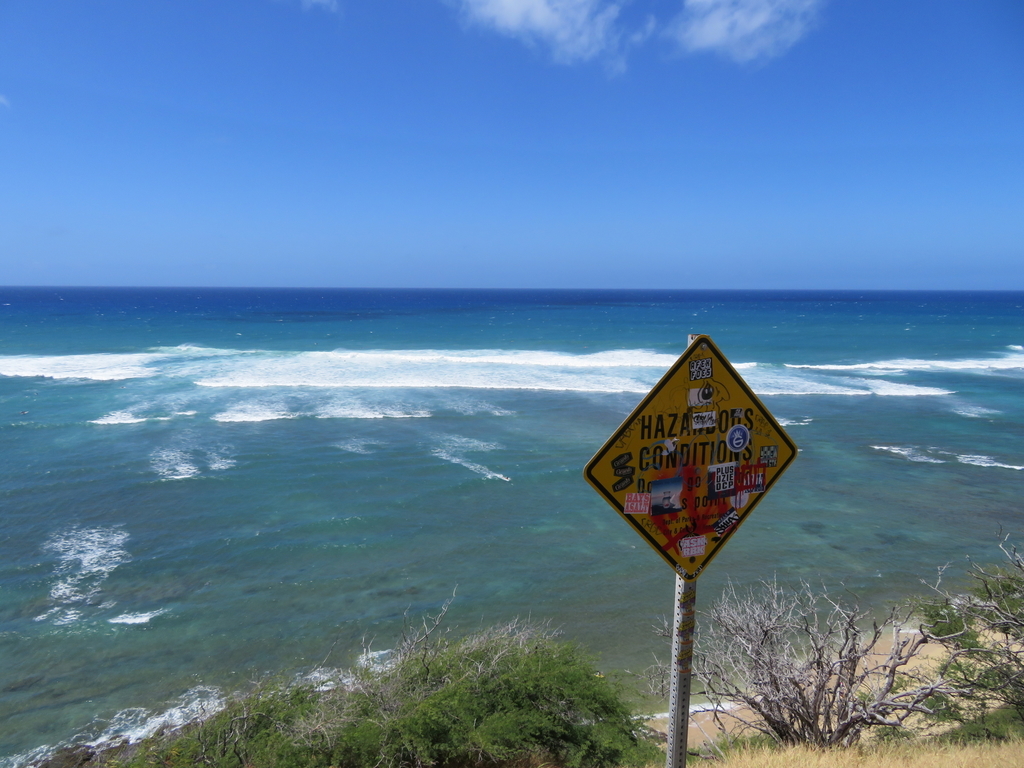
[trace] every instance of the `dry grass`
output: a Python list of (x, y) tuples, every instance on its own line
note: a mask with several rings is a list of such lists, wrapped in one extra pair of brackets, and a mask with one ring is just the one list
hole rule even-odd
[(945, 744), (927, 744), (873, 745), (868, 747), (821, 751), (800, 747), (781, 749), (748, 748), (730, 753), (725, 761), (711, 761), (692, 758), (688, 760), (688, 767), (711, 768), (716, 765), (726, 768), (1024, 768), (1024, 741), (1003, 742), (961, 746)]

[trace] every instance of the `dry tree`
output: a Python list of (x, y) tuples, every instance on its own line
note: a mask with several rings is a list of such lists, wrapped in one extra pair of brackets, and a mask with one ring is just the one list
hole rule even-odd
[(699, 620), (695, 672), (715, 710), (717, 722), (722, 728), (727, 717), (782, 744), (805, 744), (817, 748), (853, 745), (868, 728), (878, 726), (900, 727), (915, 713), (932, 713), (931, 701), (958, 692), (944, 677), (928, 674), (922, 666), (908, 667), (928, 638), (920, 632), (907, 630), (913, 617), (909, 609), (892, 609), (882, 620), (874, 620), (853, 601), (851, 605), (833, 597), (824, 588), (817, 592), (804, 582), (795, 590), (784, 589), (774, 579), (742, 592), (730, 583), (719, 600)]

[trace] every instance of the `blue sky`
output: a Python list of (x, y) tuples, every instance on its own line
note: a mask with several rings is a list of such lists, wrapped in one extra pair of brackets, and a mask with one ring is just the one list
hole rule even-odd
[(138, 0), (3, 0), (0, 4), (0, 285), (67, 285), (1024, 289), (1024, 4), (1017, 0)]

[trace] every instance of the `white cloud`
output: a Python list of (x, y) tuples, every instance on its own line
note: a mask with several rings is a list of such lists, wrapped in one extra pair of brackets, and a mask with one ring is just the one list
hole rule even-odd
[(655, 32), (657, 28), (657, 23), (654, 15), (649, 15), (643, 25), (638, 29), (629, 35), (627, 42), (632, 46), (637, 46), (646, 42)]
[(616, 23), (622, 5), (606, 0), (458, 0), (465, 14), (473, 21), (493, 28), (504, 34), (531, 42), (540, 42), (549, 46), (555, 59), (566, 63), (592, 59), (603, 54), (616, 54), (620, 36)]
[(308, 10), (315, 8), (319, 8), (325, 10), (335, 12), (339, 11), (339, 6), (337, 0), (302, 0), (302, 5), (303, 9)]
[(684, 10), (670, 27), (668, 33), (686, 49), (692, 51), (718, 51), (738, 62), (769, 58), (783, 53), (800, 39), (812, 25), (823, 0), (684, 0)]

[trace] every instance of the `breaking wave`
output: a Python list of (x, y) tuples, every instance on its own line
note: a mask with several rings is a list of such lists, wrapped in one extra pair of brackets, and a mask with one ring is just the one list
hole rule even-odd
[(127, 613), (108, 619), (108, 623), (132, 625), (148, 623), (151, 619), (166, 613), (168, 609), (160, 609), (155, 611), (140, 613)]
[[(874, 449), (894, 454), (911, 461), (925, 463), (942, 464), (952, 460), (959, 463), (984, 467), (991, 467), (1015, 470), (1024, 470), (1024, 466), (1009, 464), (999, 461), (992, 457), (978, 454), (960, 454), (935, 448), (928, 448), (924, 449), (914, 446), (891, 446), (873, 445)], [(939, 458), (939, 456), (948, 457), (950, 458)]]
[[(438, 390), (521, 390), (644, 394), (677, 359), (674, 355), (642, 349), (618, 350), (579, 354), (563, 352), (519, 350), (387, 350), (283, 351), (215, 349), (184, 345), (154, 349), (143, 353), (52, 356), (0, 356), (0, 376), (38, 376), (71, 380), (115, 380), (158, 377), (204, 389), (359, 390), (433, 389)], [(951, 394), (945, 388), (890, 381), (879, 377), (909, 372), (978, 371), (1010, 372), (1024, 369), (1024, 353), (1010, 349), (993, 358), (953, 361), (895, 360), (852, 364), (778, 365), (746, 361), (734, 364), (758, 395), (930, 396)], [(211, 417), (218, 421), (266, 421), (311, 415), (323, 418), (404, 418), (430, 415), (417, 407), (361, 407), (345, 404), (297, 412), (273, 403), (245, 402), (220, 410)], [(116, 409), (92, 422), (99, 424), (128, 424), (156, 417), (142, 415), (138, 406)], [(475, 413), (478, 406), (467, 400), (461, 407)], [(505, 409), (494, 407), (495, 415), (505, 415)], [(174, 408), (174, 415), (191, 414)]]
[(787, 364), (787, 368), (827, 371), (863, 372), (869, 373), (900, 374), (913, 371), (930, 372), (999, 372), (1024, 371), (1024, 348), (1017, 345), (1009, 345), (1009, 352), (1003, 352), (997, 357), (948, 360), (897, 359), (851, 364), (829, 364), (807, 365)]

